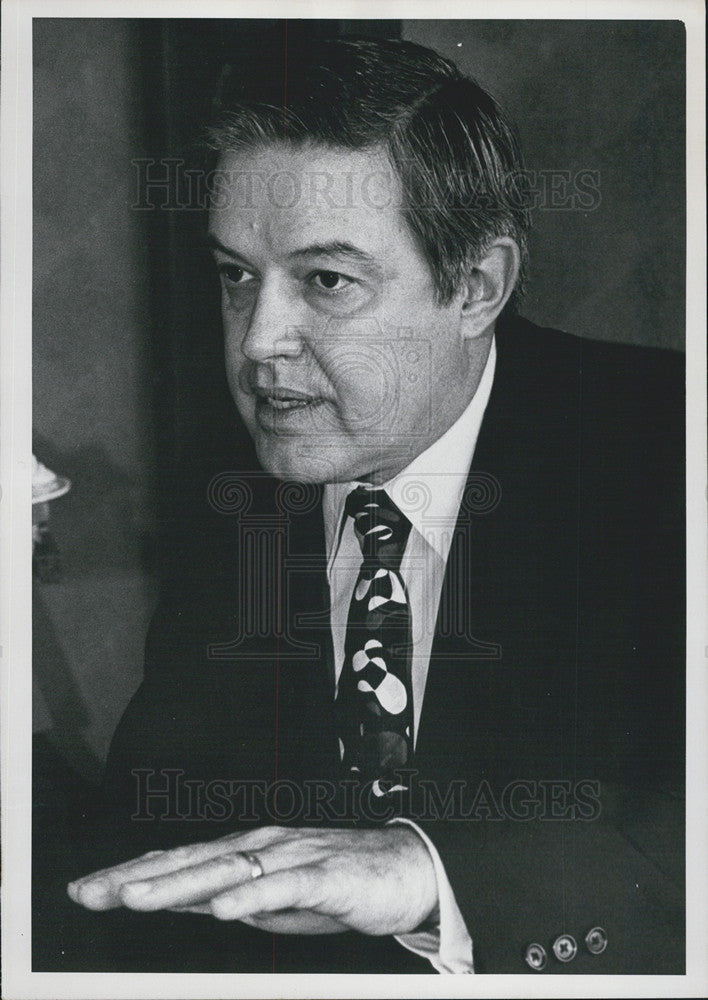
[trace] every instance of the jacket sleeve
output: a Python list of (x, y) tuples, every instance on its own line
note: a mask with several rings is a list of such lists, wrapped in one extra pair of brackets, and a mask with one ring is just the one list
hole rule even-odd
[(684, 895), (682, 869), (683, 804), (676, 790), (648, 790), (643, 793), (610, 786), (600, 789), (600, 814), (588, 819), (537, 818), (525, 820), (490, 815), (485, 806), (477, 818), (421, 823), (439, 852), (472, 939), (475, 971), (488, 973), (675, 974), (684, 973)]

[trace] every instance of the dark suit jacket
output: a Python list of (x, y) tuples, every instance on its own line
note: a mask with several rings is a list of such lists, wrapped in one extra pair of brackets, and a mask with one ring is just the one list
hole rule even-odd
[[(528, 972), (524, 949), (535, 941), (549, 954), (545, 972), (680, 973), (684, 968), (683, 812), (684, 718), (684, 464), (682, 359), (671, 353), (581, 340), (516, 319), (499, 324), (497, 369), (449, 559), (419, 729), (412, 794), (399, 808), (421, 823), (440, 853), (474, 943), (475, 968), (482, 972)], [(338, 780), (320, 491), (243, 473), (211, 482), (210, 526), (191, 533), (197, 557), (172, 587), (150, 627), (144, 680), (116, 732), (105, 778), (104, 835), (92, 834), (104, 865), (142, 850), (213, 837), (253, 823), (272, 822), (272, 807), (257, 804), (252, 815), (186, 802), (167, 815), (163, 800), (154, 797), (142, 820), (138, 789), (163, 787), (172, 768), (174, 782), (291, 782), (279, 821), (339, 823), (337, 816), (304, 815), (292, 788)], [(344, 935), (321, 941), (270, 937), (183, 914), (145, 918), (122, 914), (99, 917), (120, 942), (124, 968), (283, 971), (429, 971), (430, 966), (390, 940)], [(552, 943), (565, 932), (579, 944), (576, 957), (564, 964), (553, 955)], [(145, 927), (147, 919), (163, 923), (136, 947), (126, 944), (126, 925)], [(589, 953), (584, 935), (600, 925), (609, 942), (600, 956)]]

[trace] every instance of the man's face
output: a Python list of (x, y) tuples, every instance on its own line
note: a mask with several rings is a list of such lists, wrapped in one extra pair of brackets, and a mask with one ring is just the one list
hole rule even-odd
[(315, 146), (292, 148), (277, 144), (223, 155), (219, 167), (227, 181), (210, 213), (210, 236), (221, 281), (227, 374), (231, 391), (265, 470), (278, 477), (314, 482), (365, 479), (381, 483), (403, 469), (457, 419), (474, 392), (482, 345), (462, 336), (461, 297), (440, 307), (429, 267), (400, 211), (400, 187), (386, 158), (381, 153)]

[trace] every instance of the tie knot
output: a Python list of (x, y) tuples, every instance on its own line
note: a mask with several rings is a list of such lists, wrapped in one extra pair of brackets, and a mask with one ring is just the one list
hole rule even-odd
[(382, 489), (371, 489), (364, 487), (358, 487), (347, 496), (345, 507), (345, 515), (353, 518), (355, 531), (365, 559), (372, 559), (389, 568), (398, 569), (406, 546), (411, 527), (411, 523)]

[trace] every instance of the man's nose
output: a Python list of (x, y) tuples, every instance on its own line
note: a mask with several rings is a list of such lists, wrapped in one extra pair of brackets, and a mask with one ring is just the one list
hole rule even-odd
[(269, 284), (263, 282), (249, 318), (248, 324), (241, 343), (241, 351), (250, 361), (261, 362), (278, 357), (293, 357), (298, 355), (302, 348), (302, 319), (297, 303), (288, 300), (287, 293), (275, 283)]

